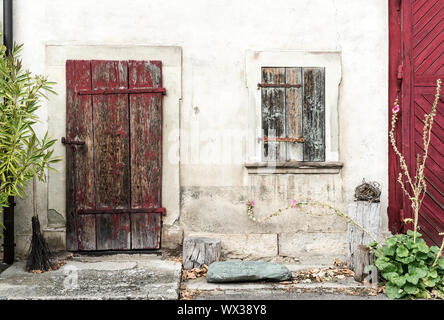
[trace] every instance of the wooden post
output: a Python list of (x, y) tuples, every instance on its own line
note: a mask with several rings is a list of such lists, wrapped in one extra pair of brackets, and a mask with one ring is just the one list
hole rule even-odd
[(365, 245), (358, 245), (354, 251), (352, 259), (354, 267), (353, 268), (354, 274), (355, 272), (354, 278), (356, 281), (361, 282), (365, 280), (369, 283), (372, 283), (373, 285), (377, 285), (378, 277), (378, 272), (375, 266), (368, 268), (372, 264), (375, 259), (374, 254), (370, 253), (370, 249)]
[[(364, 232), (352, 224), (348, 224), (347, 239), (348, 245), (347, 249), (348, 267), (354, 271), (355, 271), (355, 280), (362, 281), (368, 274), (365, 269), (372, 261), (367, 245), (374, 241), (372, 238)], [(348, 214), (352, 219), (370, 233), (376, 240), (380, 241), (381, 235), (381, 204), (362, 201), (357, 201), (349, 205)]]
[(212, 263), (219, 260), (221, 252), (221, 240), (212, 238), (200, 237), (188, 237), (184, 239), (183, 246), (183, 268), (185, 269), (202, 268), (204, 264), (208, 266)]

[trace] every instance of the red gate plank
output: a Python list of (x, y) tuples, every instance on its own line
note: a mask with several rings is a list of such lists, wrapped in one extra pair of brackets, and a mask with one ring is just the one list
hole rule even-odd
[(67, 250), (93, 250), (96, 248), (95, 225), (95, 217), (90, 215), (80, 216), (75, 215), (78, 208), (87, 209), (95, 208), (94, 189), (94, 177), (92, 111), (91, 98), (86, 96), (80, 97), (75, 94), (75, 91), (82, 89), (91, 89), (91, 73), (89, 61), (69, 60), (66, 63), (67, 104), (66, 105), (67, 110), (66, 115), (67, 119), (66, 136), (70, 140), (86, 141), (85, 145), (77, 147), (66, 147), (67, 174)]

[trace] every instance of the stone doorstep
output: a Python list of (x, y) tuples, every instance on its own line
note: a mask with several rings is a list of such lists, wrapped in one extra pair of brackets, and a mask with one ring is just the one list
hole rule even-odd
[[(355, 281), (352, 276), (340, 281), (329, 281), (321, 283), (315, 282), (308, 283), (268, 282), (261, 281), (257, 282), (221, 283), (208, 283), (204, 277), (195, 279), (187, 280), (182, 282), (181, 290), (185, 290), (196, 293), (193, 298), (199, 299), (224, 297), (241, 297), (257, 299), (258, 296), (266, 296), (273, 297), (273, 294), (279, 293), (279, 295), (290, 298), (299, 298), (297, 295), (312, 294), (315, 300), (317, 295), (342, 295), (345, 297), (353, 297), (360, 298), (365, 297), (373, 299), (383, 299), (386, 297), (378, 293), (377, 298), (374, 294), (374, 288), (370, 285), (365, 285)], [(313, 269), (327, 268), (330, 266), (322, 265), (307, 265), (285, 264), (291, 272)]]
[[(189, 291), (195, 293), (194, 298), (200, 299), (198, 295), (202, 295), (201, 298), (210, 297), (218, 298), (224, 296), (229, 298), (238, 295), (241, 299), (263, 299), (257, 297), (268, 296), (271, 298), (262, 298), (265, 299), (272, 299), (275, 294), (291, 299), (296, 294), (302, 295), (307, 294), (323, 295), (327, 294), (332, 295), (338, 295), (360, 297), (375, 297), (373, 287), (360, 284), (346, 284), (330, 282), (320, 283), (299, 283), (285, 284), (269, 282), (247, 283), (208, 283), (203, 277), (198, 279), (188, 280), (182, 283), (181, 290)], [(379, 298), (382, 294), (378, 294)], [(313, 299), (317, 299), (315, 295)]]
[(208, 283), (204, 277), (188, 280), (183, 282), (183, 288), (187, 290), (217, 291), (224, 290), (256, 290), (271, 289), (275, 290), (300, 289), (306, 291), (310, 291), (322, 289), (333, 292), (336, 291), (354, 290), (361, 291), (369, 291), (373, 288), (371, 286), (365, 285), (359, 283), (353, 284), (341, 282), (329, 282), (319, 283), (315, 282), (309, 283), (298, 283), (284, 284), (277, 282), (250, 282), (228, 283)]

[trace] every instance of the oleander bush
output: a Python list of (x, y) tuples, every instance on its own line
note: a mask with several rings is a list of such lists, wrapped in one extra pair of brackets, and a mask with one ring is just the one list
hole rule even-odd
[(34, 75), (29, 71), (24, 69), (22, 63), (19, 58), (23, 45), (15, 45), (8, 55), (5, 45), (0, 45), (0, 52), (0, 208), (9, 206), (8, 197), (13, 196), (24, 197), (26, 185), (35, 178), (43, 181), (45, 177), (45, 169), (50, 168), (50, 165), (60, 159), (53, 157), (53, 146), (56, 140), (49, 137), (47, 133), (41, 138), (35, 133), (34, 126), (40, 121), (37, 112), (41, 105), (42, 99), (46, 99), (46, 92), (55, 93), (52, 89), (53, 83), (49, 82), (45, 76)]

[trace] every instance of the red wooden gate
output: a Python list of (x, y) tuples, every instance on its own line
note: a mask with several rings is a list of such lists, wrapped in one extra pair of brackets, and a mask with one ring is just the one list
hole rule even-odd
[[(439, 77), (444, 81), (444, 0), (389, 0), (390, 16), (390, 84), (389, 103), (390, 109), (397, 95), (400, 97), (401, 117), (396, 133), (398, 144), (401, 148), (410, 169), (410, 173), (414, 175), (417, 154), (424, 154), (422, 138), (424, 113), (430, 112), (435, 94), (436, 81)], [(438, 233), (444, 231), (444, 99), (441, 95), (432, 132), (431, 144), (429, 150), (429, 157), (426, 162), (425, 177), (427, 184), (427, 191), (420, 210), (419, 223), (422, 233), (427, 242), (440, 245), (442, 240)], [(391, 231), (395, 232), (406, 231), (406, 227), (401, 222), (406, 218), (412, 218), (412, 212), (409, 201), (402, 193), (396, 180), (400, 171), (398, 162), (390, 146), (389, 163), (389, 223)]]
[(99, 250), (157, 249), (160, 248), (161, 216), (166, 210), (161, 206), (162, 150), (162, 95), (165, 91), (162, 86), (161, 61), (136, 61), (68, 60), (66, 64), (67, 96), (67, 116), (66, 139), (62, 140), (66, 144), (67, 178), (67, 249), (72, 251)]

